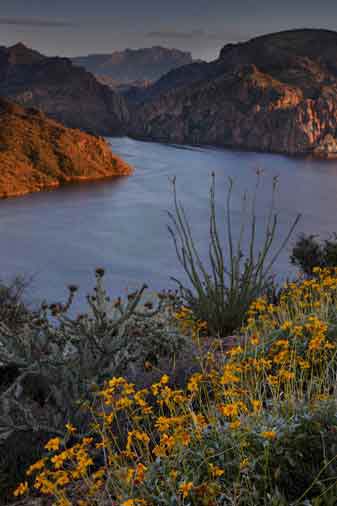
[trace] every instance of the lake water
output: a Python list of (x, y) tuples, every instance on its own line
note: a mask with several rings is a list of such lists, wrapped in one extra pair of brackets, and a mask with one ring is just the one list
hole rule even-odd
[[(257, 211), (259, 225), (264, 225), (263, 217), (270, 202), (272, 177), (279, 175), (279, 187), (277, 201), (280, 233), (284, 235), (298, 212), (303, 214), (296, 232), (317, 233), (324, 237), (337, 230), (337, 162), (295, 159), (274, 155), (208, 148), (180, 147), (140, 142), (126, 138), (109, 139), (113, 150), (136, 168), (134, 175), (128, 178), (68, 186), (52, 192), (46, 192), (0, 202), (0, 278), (7, 280), (20, 273), (33, 278), (29, 296), (36, 300), (42, 296), (50, 302), (64, 299), (67, 293), (66, 286), (71, 283), (80, 285), (82, 298), (93, 285), (95, 267), (102, 266), (107, 270), (107, 283), (112, 294), (122, 294), (128, 289), (134, 289), (144, 281), (153, 289), (168, 288), (171, 276), (181, 277), (181, 271), (177, 262), (173, 245), (166, 228), (168, 222), (167, 210), (172, 208), (171, 176), (176, 176), (179, 195), (189, 217), (200, 251), (206, 256), (208, 245), (208, 193), (211, 171), (216, 173), (219, 216), (223, 213), (229, 175), (236, 181), (233, 199), (233, 221), (237, 232), (241, 213), (241, 195), (244, 190), (253, 191), (256, 180), (256, 168), (264, 171), (259, 192)], [(275, 266), (276, 273), (283, 278), (293, 272), (289, 262), (290, 244)], [(80, 297), (78, 305), (84, 301)]]

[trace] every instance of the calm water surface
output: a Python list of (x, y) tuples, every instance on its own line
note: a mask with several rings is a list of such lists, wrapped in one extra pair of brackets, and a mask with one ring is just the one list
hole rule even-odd
[[(208, 191), (211, 171), (216, 173), (219, 211), (223, 213), (229, 175), (235, 179), (235, 189), (233, 197), (233, 218), (236, 231), (241, 215), (241, 193), (254, 188), (257, 168), (264, 171), (258, 199), (258, 224), (263, 227), (263, 217), (270, 201), (272, 177), (279, 175), (279, 188), (277, 200), (280, 230), (283, 235), (298, 212), (303, 215), (296, 232), (317, 233), (325, 237), (337, 229), (337, 162), (292, 159), (281, 156), (227, 150), (180, 147), (134, 141), (128, 138), (116, 138), (109, 140), (113, 150), (136, 168), (133, 177), (96, 183), (70, 186), (58, 190), (0, 202), (0, 276), (6, 280), (19, 273), (33, 277), (31, 292), (36, 300), (42, 296), (50, 301), (61, 300), (67, 295), (66, 286), (70, 283), (79, 284), (83, 297), (94, 283), (93, 271), (96, 266), (106, 267), (109, 287), (112, 294), (123, 294), (126, 289), (133, 289), (143, 282), (147, 282), (153, 290), (168, 287), (170, 276), (180, 276), (181, 272), (177, 263), (173, 246), (166, 229), (168, 209), (172, 209), (171, 177), (176, 175), (179, 195), (186, 209), (201, 251), (206, 254), (208, 245)], [(274, 267), (278, 275), (285, 278), (292, 271), (288, 262), (290, 245)]]

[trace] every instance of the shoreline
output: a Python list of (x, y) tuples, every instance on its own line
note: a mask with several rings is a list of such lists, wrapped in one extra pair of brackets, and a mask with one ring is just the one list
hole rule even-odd
[(106, 176), (76, 176), (70, 177), (64, 180), (60, 181), (53, 182), (45, 185), (41, 185), (33, 189), (29, 189), (21, 191), (15, 192), (6, 192), (0, 193), (0, 200), (4, 200), (22, 197), (35, 193), (48, 192), (56, 190), (62, 187), (74, 185), (84, 184), (88, 184), (92, 182), (107, 180), (114, 180), (131, 176), (133, 172), (133, 168), (129, 174), (125, 174)]
[(136, 141), (160, 144), (167, 146), (171, 146), (179, 148), (184, 147), (188, 148), (189, 146), (193, 148), (212, 149), (216, 149), (228, 151), (234, 151), (248, 153), (252, 153), (276, 155), (282, 156), (293, 159), (305, 159), (327, 161), (337, 161), (337, 151), (331, 153), (327, 152), (326, 154), (312, 151), (292, 153), (285, 151), (273, 151), (256, 148), (246, 148), (242, 146), (215, 144), (210, 144), (206, 143), (204, 144), (188, 142), (173, 142), (168, 140), (149, 137), (137, 136), (133, 134), (125, 136)]

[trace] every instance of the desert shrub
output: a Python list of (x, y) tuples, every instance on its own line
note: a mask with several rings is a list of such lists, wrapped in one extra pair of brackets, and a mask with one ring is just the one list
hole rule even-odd
[(24, 301), (24, 295), (31, 281), (30, 279), (18, 276), (10, 282), (6, 284), (0, 282), (0, 322), (10, 329), (14, 332), (19, 331), (28, 319), (31, 313), (27, 305)]
[[(83, 398), (87, 398), (91, 389), (102, 383), (106, 377), (123, 372), (128, 365), (141, 359), (147, 360), (149, 354), (167, 355), (179, 346), (179, 340), (174, 328), (168, 329), (156, 318), (159, 314), (167, 318), (164, 296), (157, 300), (157, 307), (152, 303), (147, 303), (141, 310), (141, 301), (146, 287), (128, 296), (127, 302), (119, 298), (111, 303), (103, 285), (103, 271), (98, 269), (96, 275), (97, 283), (93, 294), (87, 297), (89, 311), (74, 318), (68, 316), (78, 287), (69, 286), (69, 300), (64, 304), (43, 304), (41, 310), (30, 314), (26, 319), (21, 332), (13, 332), (3, 320), (0, 338), (0, 360), (4, 366), (16, 366), (20, 372), (18, 380), (3, 395), (2, 400), (16, 392), (22, 393), (28, 383), (36, 383), (36, 389), (45, 390), (44, 402), (49, 396), (57, 410), (62, 424), (63, 418), (72, 419), (76, 410), (74, 403)], [(59, 423), (56, 418), (54, 423), (48, 423), (48, 430), (55, 428), (56, 433)], [(20, 405), (15, 407), (20, 411)]]
[[(261, 298), (252, 305), (244, 334), (233, 348), (221, 353), (222, 340), (214, 340), (214, 352), (201, 357), (201, 371), (191, 377), (184, 389), (174, 389), (167, 374), (148, 389), (138, 390), (135, 385), (121, 377), (108, 380), (88, 409), (92, 415), (92, 433), (69, 445), (69, 436), (77, 433), (77, 428), (69, 425), (64, 436), (51, 439), (46, 446), (46, 455), (28, 469), (26, 480), (16, 488), (16, 495), (28, 493), (30, 487), (52, 498), (57, 506), (104, 506), (184, 506), (334, 506), (337, 492), (337, 463), (336, 338), (337, 270), (316, 270), (315, 279), (287, 286), (280, 301), (274, 305)], [(122, 426), (115, 423), (122, 415), (124, 422)]]
[[(189, 281), (190, 287), (175, 279), (178, 284), (181, 296), (185, 303), (192, 311), (196, 318), (207, 322), (209, 332), (214, 336), (224, 337), (240, 327), (244, 321), (248, 309), (253, 300), (264, 294), (273, 292), (273, 279), (271, 270), (280, 253), (288, 241), (301, 216), (296, 218), (280, 247), (273, 251), (274, 238), (277, 232), (277, 214), (274, 208), (274, 200), (277, 183), (277, 178), (273, 179), (273, 184), (271, 205), (267, 215), (267, 224), (263, 242), (260, 248), (256, 248), (257, 227), (255, 210), (259, 179), (258, 175), (256, 190), (249, 207), (247, 194), (243, 196), (242, 220), (238, 240), (234, 241), (232, 231), (231, 203), (233, 186), (233, 182), (230, 178), (226, 208), (226, 246), (221, 243), (217, 218), (215, 196), (215, 177), (213, 173), (210, 191), (210, 219), (209, 256), (210, 270), (205, 266), (197, 250), (189, 223), (182, 204), (178, 201), (175, 180), (173, 182), (174, 202), (175, 208), (174, 213), (169, 213), (171, 223), (169, 230), (174, 242), (178, 259)], [(248, 247), (245, 253), (243, 243), (247, 227), (249, 228)]]
[(311, 276), (315, 267), (333, 267), (337, 266), (337, 235), (335, 234), (329, 239), (321, 241), (315, 235), (307, 235), (301, 234), (292, 250), (291, 259), (292, 264), (296, 266), (305, 274)]
[(41, 162), (41, 158), (39, 149), (35, 149), (32, 147), (30, 147), (28, 154), (28, 159), (30, 160), (33, 165), (37, 165)]
[(67, 175), (71, 175), (76, 174), (76, 171), (74, 163), (70, 158), (59, 151), (57, 154), (58, 158), (58, 163), (61, 170)]
[[(89, 414), (83, 408), (83, 403), (89, 402), (97, 389), (104, 384), (105, 379), (115, 374), (129, 373), (137, 376), (137, 368), (144, 371), (144, 363), (151, 363), (151, 368), (164, 357), (167, 362), (174, 362), (176, 354), (184, 353), (189, 339), (181, 334), (178, 322), (173, 316), (176, 299), (170, 294), (159, 294), (146, 297), (145, 286), (133, 293), (129, 293), (125, 301), (119, 298), (111, 302), (103, 285), (104, 270), (96, 269), (96, 285), (92, 294), (87, 297), (89, 309), (87, 313), (72, 317), (71, 312), (77, 286), (69, 286), (69, 297), (66, 303), (46, 304), (34, 312), (25, 311), (20, 328), (12, 325), (12, 320), (23, 311), (17, 300), (17, 292), (10, 290), (11, 304), (1, 306), (0, 313), (3, 317), (0, 323), (0, 453), (7, 453), (9, 441), (17, 440), (22, 455), (28, 455), (22, 434), (30, 434), (32, 443), (37, 436), (43, 447), (46, 437), (62, 435), (65, 423), (76, 423), (83, 435), (88, 429)], [(3, 461), (2, 474), (10, 468)], [(9, 301), (9, 296), (7, 291), (4, 300)]]

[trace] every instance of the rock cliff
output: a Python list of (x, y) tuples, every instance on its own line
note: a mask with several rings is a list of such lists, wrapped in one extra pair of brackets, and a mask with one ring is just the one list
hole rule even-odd
[(109, 146), (104, 139), (90, 135), (79, 130), (68, 129), (36, 110), (24, 108), (0, 98), (0, 197), (17, 196), (50, 188), (54, 188), (66, 183), (94, 180), (111, 177), (128, 175), (132, 173), (131, 167), (112, 153)]
[(83, 69), (73, 65), (69, 59), (56, 57), (52, 58), (46, 57), (20, 43), (8, 48), (0, 46), (0, 96), (3, 96), (24, 106), (37, 108), (53, 118), (71, 128), (80, 128), (91, 133), (109, 136), (123, 134), (128, 120), (128, 110), (122, 97), (113, 92), (110, 88), (97, 81), (94, 76)]
[(206, 144), (292, 154), (313, 154), (324, 157), (337, 157), (337, 33), (333, 31), (304, 29), (284, 32), (258, 37), (247, 42), (227, 45), (223, 48), (218, 59), (209, 63), (196, 63), (182, 67), (171, 72), (137, 96), (130, 123), (130, 132), (137, 137), (175, 143)]

